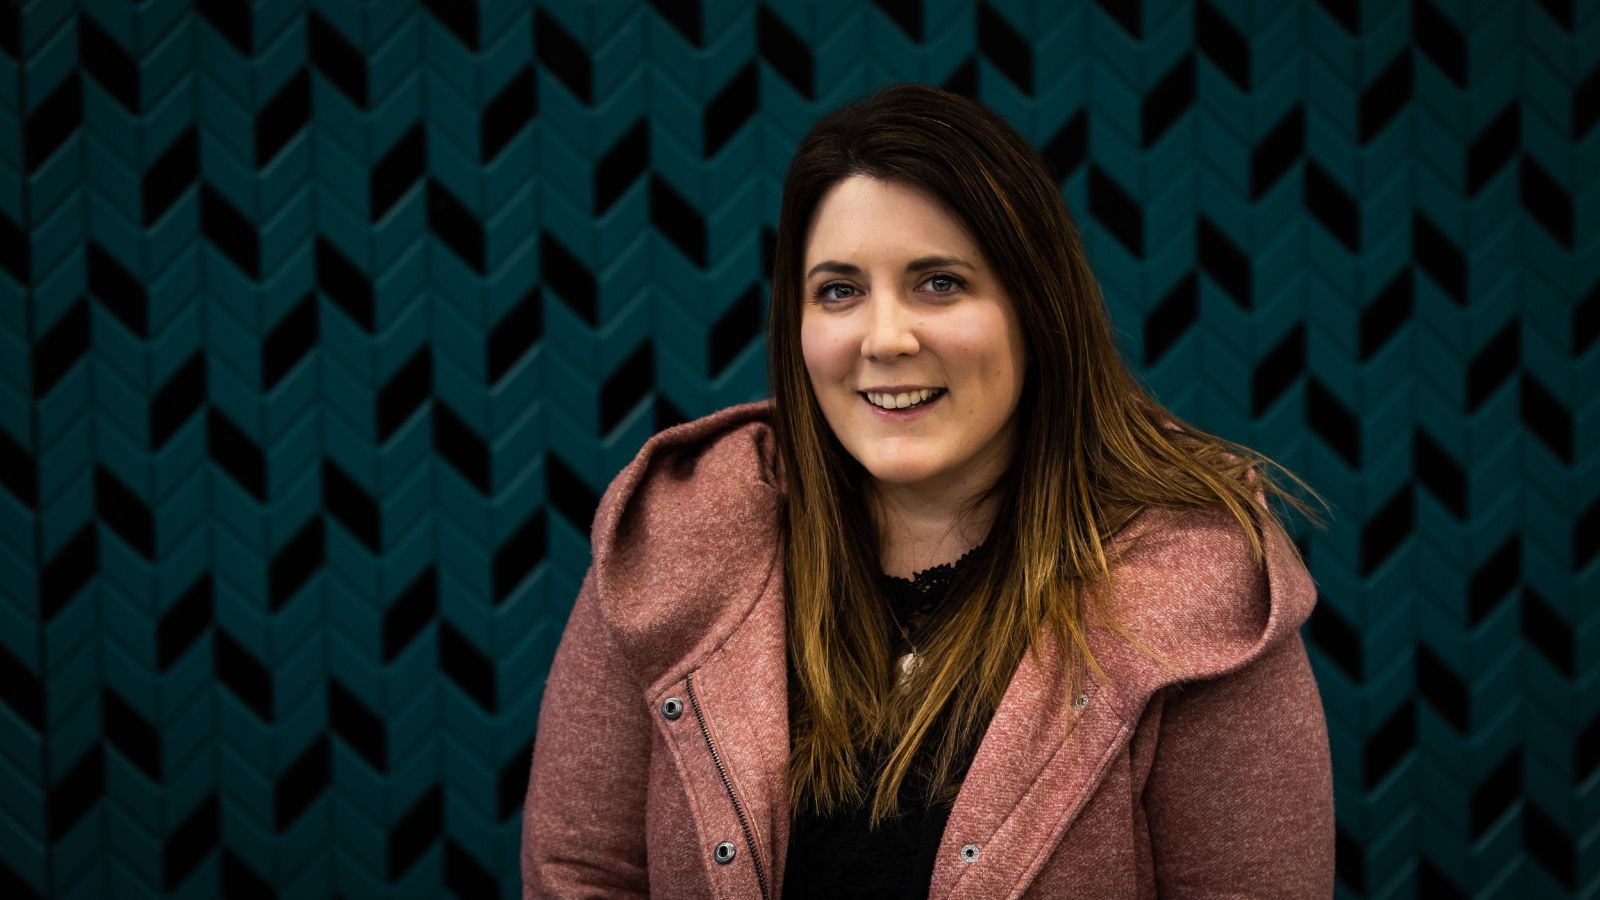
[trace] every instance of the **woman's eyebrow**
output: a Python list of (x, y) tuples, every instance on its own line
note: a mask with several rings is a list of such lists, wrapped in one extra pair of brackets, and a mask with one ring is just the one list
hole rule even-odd
[[(950, 256), (935, 255), (921, 257), (911, 260), (907, 265), (905, 271), (910, 274), (923, 269), (938, 267), (962, 266), (976, 271), (976, 267), (958, 257)], [(861, 274), (861, 269), (853, 264), (830, 260), (816, 264), (805, 276), (808, 280), (819, 272), (826, 272), (854, 276)]]

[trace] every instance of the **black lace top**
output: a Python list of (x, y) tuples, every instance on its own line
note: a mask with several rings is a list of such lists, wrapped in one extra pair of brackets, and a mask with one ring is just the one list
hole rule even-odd
[[(867, 826), (870, 802), (821, 818), (806, 811), (797, 816), (790, 834), (782, 895), (787, 900), (798, 898), (924, 898), (928, 895), (936, 855), (951, 808), (949, 804), (929, 804), (924, 781), (910, 776), (901, 784), (899, 816), (870, 831)], [(916, 572), (911, 580), (882, 574), (879, 580), (899, 622), (910, 631), (913, 643), (919, 639), (919, 627), (951, 598), (957, 577), (981, 548), (975, 548), (955, 561)], [(897, 654), (910, 650), (896, 628), (892, 635)], [(876, 772), (882, 760), (863, 754), (869, 772)]]

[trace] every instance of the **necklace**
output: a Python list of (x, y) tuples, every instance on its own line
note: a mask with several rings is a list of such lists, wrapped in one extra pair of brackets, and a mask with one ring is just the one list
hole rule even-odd
[[(959, 567), (984, 545), (980, 544), (953, 562), (940, 564), (914, 573), (911, 579), (885, 575), (885, 582), (895, 595), (911, 594), (926, 599), (907, 616), (915, 623), (917, 617), (928, 613), (947, 596)], [(901, 622), (896, 610), (892, 595), (888, 610), (895, 626), (910, 650), (898, 657), (897, 687), (903, 687), (911, 674), (921, 663), (922, 657), (911, 638), (911, 629)]]
[(897, 686), (902, 686), (921, 660), (916, 647), (910, 638), (909, 631), (899, 620), (891, 605), (889, 612), (903, 639), (910, 648), (910, 652), (901, 655), (898, 660), (899, 672), (897, 679)]

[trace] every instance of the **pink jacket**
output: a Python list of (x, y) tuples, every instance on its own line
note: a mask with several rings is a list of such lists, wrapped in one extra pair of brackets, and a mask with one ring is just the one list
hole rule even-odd
[[(1176, 678), (1100, 628), (1090, 631), (1090, 645), (1116, 685), (1093, 679), (1076, 704), (1062, 703), (1060, 655), (1052, 639), (1024, 658), (976, 754), (947, 823), (931, 885), (930, 898), (1329, 898), (1334, 890), (1334, 818), (1328, 738), (1321, 700), (1299, 632), (1315, 602), (1315, 585), (1288, 545), (1274, 540), (1266, 569), (1251, 567), (1246, 537), (1227, 513), (1153, 510), (1138, 516), (1116, 540), (1165, 526), (1124, 557), (1114, 606), (1123, 624), (1183, 670)], [(605, 491), (591, 531), (593, 558), (550, 669), (538, 725), (524, 812), (521, 857), (524, 897), (780, 898), (789, 828), (784, 771), (788, 747), (782, 558), (777, 537), (780, 503), (768, 399), (725, 409), (656, 434)], [(1079, 719), (1063, 744), (1058, 723), (1070, 714)]]

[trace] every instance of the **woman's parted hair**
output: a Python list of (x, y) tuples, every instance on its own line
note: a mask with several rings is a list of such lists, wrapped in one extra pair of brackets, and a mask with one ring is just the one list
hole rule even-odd
[[(1225, 506), (1243, 526), (1259, 562), (1265, 553), (1252, 511), (1258, 489), (1281, 497), (1320, 524), (1305, 503), (1279, 489), (1264, 472), (1270, 458), (1187, 425), (1162, 407), (1126, 369), (1075, 224), (1040, 156), (1012, 126), (987, 107), (933, 86), (890, 84), (821, 118), (803, 138), (785, 177), (774, 252), (767, 348), (775, 434), (786, 492), (784, 531), (788, 649), (796, 681), (790, 718), (793, 746), (788, 775), (792, 809), (831, 810), (844, 801), (860, 802), (870, 781), (876, 782), (871, 821), (897, 815), (899, 793), (924, 743), (929, 743), (928, 794), (949, 803), (959, 786), (959, 760), (970, 757), (1023, 657), (1049, 627), (1068, 659), (1069, 699), (1081, 689), (1084, 663), (1108, 681), (1084, 639), (1091, 609), (1129, 643), (1165, 663), (1107, 614), (1095, 589), (1110, 579), (1107, 542), (1145, 508)], [(853, 174), (910, 185), (937, 196), (960, 217), (1004, 287), (1019, 316), (1029, 362), (1019, 403), (1016, 452), (1003, 477), (964, 507), (966, 514), (992, 499), (996, 513), (984, 547), (965, 564), (955, 588), (965, 599), (934, 616), (906, 693), (895, 693), (888, 607), (877, 583), (879, 544), (869, 507), (870, 476), (831, 432), (812, 390), (801, 348), (805, 241), (815, 210), (828, 189)], [(866, 772), (864, 751), (887, 750), (882, 772)], [(1268, 526), (1283, 528), (1269, 511)]]

